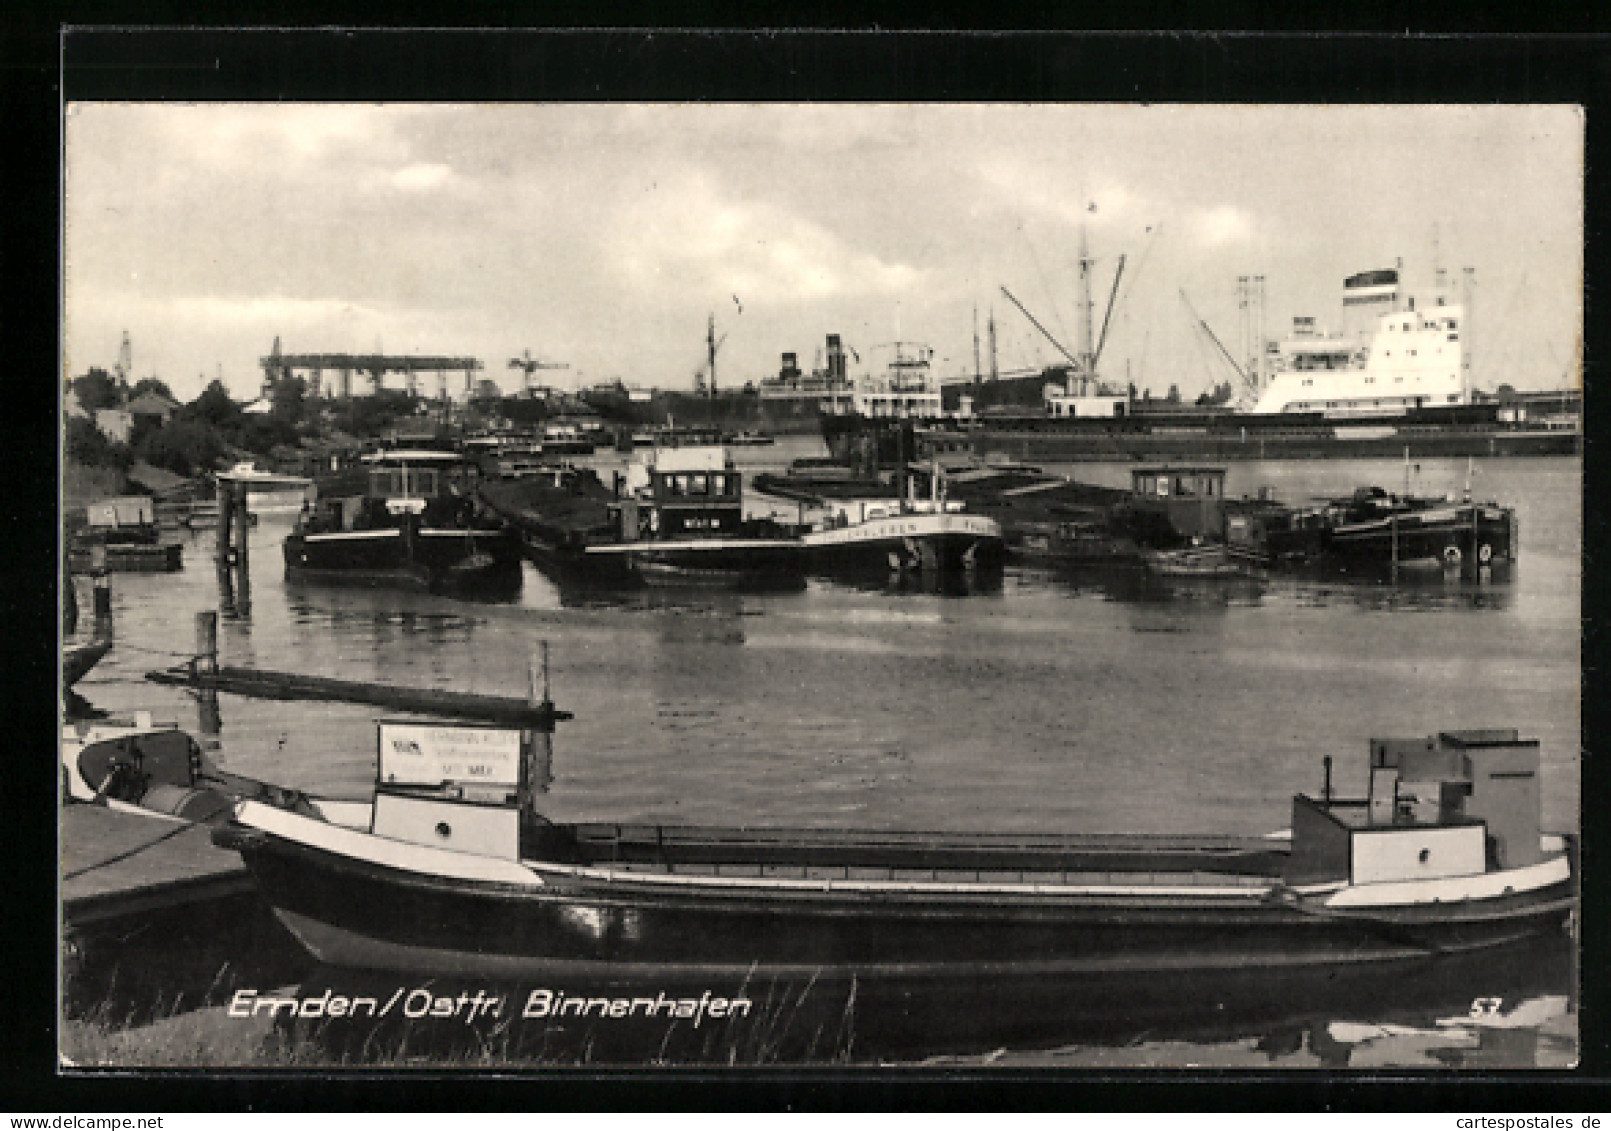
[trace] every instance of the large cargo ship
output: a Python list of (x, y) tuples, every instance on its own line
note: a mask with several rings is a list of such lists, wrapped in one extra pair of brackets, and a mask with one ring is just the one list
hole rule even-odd
[(1266, 343), (1245, 377), (1248, 396), (1242, 409), (1192, 407), (1107, 397), (1086, 407), (1073, 393), (1048, 396), (1045, 408), (984, 412), (967, 424), (969, 443), (976, 455), (1000, 454), (1039, 460), (1206, 458), (1213, 460), (1315, 458), (1402, 458), (1581, 454), (1581, 391), (1485, 394), (1472, 385), (1467, 302), (1453, 302), (1442, 286), (1427, 297), (1406, 292), (1397, 267), (1357, 273), (1343, 281), (1343, 329), (1321, 332), (1312, 317), (1296, 317), (1290, 337)]

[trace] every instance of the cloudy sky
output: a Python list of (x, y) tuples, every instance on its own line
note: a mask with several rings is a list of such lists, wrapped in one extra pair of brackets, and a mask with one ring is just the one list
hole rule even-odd
[(1575, 381), (1581, 309), (1582, 119), (1574, 107), (1237, 107), (1029, 105), (213, 105), (74, 103), (66, 121), (66, 374), (115, 363), (123, 330), (132, 336), (134, 377), (159, 376), (187, 401), (218, 375), (239, 398), (254, 395), (275, 336), (287, 351), (475, 355), (511, 391), (521, 378), (506, 362), (523, 351), (572, 368), (543, 375), (562, 387), (608, 380), (688, 389), (704, 357), (707, 315), (716, 315), (722, 386), (775, 374), (784, 350), (811, 366), (827, 333), (837, 332), (873, 367), (893, 340), (928, 343), (943, 375), (972, 374), (975, 310), (981, 339), (993, 313), (1001, 370), (1051, 364), (1059, 355), (1000, 292), (1005, 285), (1063, 345), (1078, 348), (1078, 248), (1083, 224), (1094, 259), (1099, 321), (1120, 255), (1127, 260), (1101, 369), (1160, 394), (1173, 383), (1189, 396), (1230, 375), (1194, 327), (1181, 292), (1235, 354), (1241, 349), (1236, 276), (1265, 275), (1267, 331), (1276, 337), (1298, 313), (1338, 327), (1342, 278), (1403, 259), (1408, 282), (1431, 286), (1434, 265), (1476, 268), (1476, 383), (1547, 389)]

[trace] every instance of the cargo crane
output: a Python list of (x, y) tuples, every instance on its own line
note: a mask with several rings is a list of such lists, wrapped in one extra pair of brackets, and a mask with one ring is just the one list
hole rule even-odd
[(694, 371), (695, 387), (696, 391), (702, 390), (710, 397), (716, 396), (716, 366), (717, 354), (729, 335), (725, 331), (720, 338), (716, 338), (713, 312), (708, 318), (707, 329), (707, 359)]
[(1250, 377), (1221, 342), (1204, 319), (1200, 316), (1182, 288), (1179, 292), (1180, 297), (1188, 312), (1199, 335), (1211, 343), (1235, 374), (1243, 390), (1243, 399), (1257, 396), (1258, 390), (1256, 379)]
[[(999, 289), (1030, 322), (1072, 365), (1067, 388), (1068, 395), (1074, 395), (1076, 384), (1098, 386), (1098, 366), (1107, 338), (1127, 258), (1121, 254), (1118, 260), (1107, 305), (1099, 332), (1095, 325), (1092, 285), (1092, 269), (1096, 261), (1090, 256), (1086, 231), (1083, 223), (1080, 232), (1080, 351), (1077, 356), (1054, 337), (1004, 285)], [(1089, 210), (1095, 211), (1094, 203)]]
[(509, 359), (508, 368), (521, 369), (523, 373), (523, 390), (528, 397), (532, 394), (532, 385), (534, 373), (539, 370), (561, 370), (570, 368), (569, 363), (553, 363), (534, 359), (529, 348), (523, 351), (523, 356)]

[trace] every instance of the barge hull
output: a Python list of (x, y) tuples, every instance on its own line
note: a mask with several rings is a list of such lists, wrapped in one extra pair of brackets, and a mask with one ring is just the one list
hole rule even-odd
[(733, 881), (691, 879), (678, 891), (663, 883), (633, 889), (629, 876), (606, 882), (535, 863), (534, 885), (444, 879), (352, 858), (259, 833), (237, 844), (270, 904), (310, 951), (330, 965), (497, 977), (619, 973), (699, 978), (802, 977), (828, 966), (841, 975), (900, 980), (991, 976), (1096, 977), (1127, 971), (1211, 971), (1231, 968), (1314, 969), (1358, 962), (1411, 961), (1502, 946), (1560, 933), (1575, 907), (1573, 882), (1563, 881), (1534, 892), (1482, 901), (1483, 907), (1402, 908), (1358, 914), (1319, 909), (1274, 896), (1271, 883), (1224, 880), (1179, 886), (1136, 881), (1077, 890), (971, 883), (906, 890), (819, 882), (735, 890)]

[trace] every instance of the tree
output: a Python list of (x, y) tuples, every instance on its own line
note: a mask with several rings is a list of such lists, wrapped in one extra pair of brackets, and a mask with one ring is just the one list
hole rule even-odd
[(69, 459), (81, 464), (94, 467), (114, 467), (125, 470), (132, 464), (132, 455), (128, 447), (110, 440), (89, 419), (77, 416), (66, 419), (64, 434), (64, 450)]
[(160, 379), (155, 377), (141, 378), (133, 387), (131, 391), (131, 397), (137, 397), (146, 393), (155, 393), (177, 403), (177, 399), (173, 395), (171, 389)]
[(278, 445), (296, 446), (297, 434), (294, 425), (273, 415), (245, 417), (238, 434), (238, 444), (255, 454), (266, 456)]
[(136, 450), (138, 457), (155, 466), (186, 477), (214, 467), (228, 455), (228, 447), (223, 437), (216, 428), (204, 420), (174, 417), (168, 424), (144, 437)]
[(404, 391), (382, 389), (370, 396), (349, 398), (337, 411), (337, 423), (341, 429), (355, 436), (366, 437), (377, 436), (398, 419), (413, 414), (418, 398)]
[(242, 413), (220, 381), (215, 379), (189, 407), (196, 418), (218, 428), (223, 429), (237, 427)]
[(272, 405), (272, 415), (275, 420), (294, 426), (302, 422), (305, 414), (307, 389), (305, 379), (299, 376), (291, 376), (272, 381), (270, 392), (270, 398)]
[(118, 406), (121, 402), (122, 392), (113, 376), (102, 368), (92, 367), (87, 373), (73, 380), (70, 385), (83, 408), (92, 414), (98, 409)]

